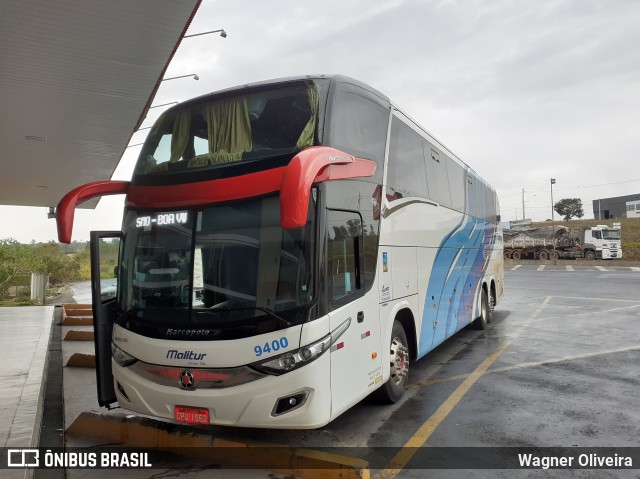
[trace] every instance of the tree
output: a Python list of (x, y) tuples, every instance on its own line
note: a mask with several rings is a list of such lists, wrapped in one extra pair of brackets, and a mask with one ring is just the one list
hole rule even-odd
[[(89, 253), (84, 251), (76, 254), (66, 254), (58, 243), (53, 242), (45, 243), (32, 243), (28, 245), (22, 244), (11, 238), (0, 238), (0, 300), (7, 295), (10, 286), (29, 286), (31, 273), (35, 272), (48, 274), (52, 280), (57, 282), (76, 281), (82, 278), (83, 269), (89, 271)], [(110, 258), (113, 257), (113, 265), (117, 260), (117, 245), (110, 248)], [(111, 274), (113, 274), (113, 266), (111, 266)]]
[(27, 276), (34, 270), (38, 263), (38, 261), (33, 252), (32, 248), (21, 244), (12, 238), (0, 239), (0, 298), (4, 297), (10, 285), (16, 285), (20, 283), (28, 284), (29, 280)]
[(581, 200), (578, 198), (567, 198), (559, 201), (554, 205), (554, 210), (559, 214), (564, 217), (564, 221), (568, 221), (573, 217), (580, 218), (584, 216), (584, 213)]
[(59, 244), (52, 241), (51, 242), (40, 244), (32, 248), (35, 257), (37, 261), (33, 269), (35, 271), (48, 274), (53, 281), (59, 282), (72, 281), (77, 280), (80, 276), (80, 263), (72, 256), (65, 254)]

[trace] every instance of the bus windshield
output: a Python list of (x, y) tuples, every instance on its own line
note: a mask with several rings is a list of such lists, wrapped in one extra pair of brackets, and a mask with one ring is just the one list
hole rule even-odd
[(193, 210), (162, 212), (128, 211), (124, 223), (125, 238), (120, 263), (120, 306), (124, 320), (174, 328), (211, 328), (219, 334), (205, 339), (226, 339), (251, 336), (279, 329), (305, 321), (308, 308), (314, 297), (313, 273), (315, 206), (310, 200), (307, 226), (285, 231), (280, 227), (279, 197), (245, 200)]
[(169, 175), (173, 172), (207, 169), (238, 162), (294, 153), (318, 144), (319, 105), (324, 83), (320, 80), (306, 80), (281, 84), (269, 87), (229, 93), (169, 110), (155, 122), (143, 147), (134, 172), (134, 176)]

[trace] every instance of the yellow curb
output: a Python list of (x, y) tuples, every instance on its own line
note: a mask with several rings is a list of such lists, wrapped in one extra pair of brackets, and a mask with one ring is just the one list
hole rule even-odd
[(94, 341), (94, 331), (87, 331), (71, 330), (67, 332), (64, 338), (65, 341)]
[(111, 444), (122, 444), (147, 448), (151, 447), (171, 451), (175, 448), (185, 448), (185, 455), (220, 462), (230, 466), (246, 468), (258, 467), (262, 464), (273, 463), (287, 465), (283, 467), (271, 468), (274, 472), (289, 474), (307, 479), (370, 479), (369, 463), (361, 459), (308, 449), (303, 449), (256, 441), (244, 442), (233, 441), (208, 435), (190, 427), (151, 419), (113, 414), (100, 414), (93, 412), (82, 412), (65, 432), (70, 436), (83, 437), (103, 440)]
[(79, 353), (74, 353), (69, 359), (66, 365), (67, 367), (94, 368), (96, 367), (95, 360), (95, 355), (91, 354)]
[(68, 326), (84, 326), (93, 325), (93, 318), (89, 317), (65, 317), (62, 321), (61, 325)]

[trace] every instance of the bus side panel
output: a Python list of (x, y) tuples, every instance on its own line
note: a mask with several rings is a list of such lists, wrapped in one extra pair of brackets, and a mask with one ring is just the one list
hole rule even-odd
[(418, 248), (417, 256), (418, 274), (418, 290), (419, 308), (416, 323), (416, 335), (418, 339), (418, 352), (422, 349), (422, 342), (430, 346), (433, 342), (434, 327), (436, 327), (435, 320), (435, 315), (427, 316), (426, 309), (431, 309), (435, 311), (439, 302), (440, 295), (427, 296), (427, 289), (430, 277), (433, 270), (437, 249), (435, 248)]
[[(401, 207), (395, 207), (392, 213), (387, 215), (381, 225), (380, 256), (385, 251), (392, 251), (391, 247), (382, 245), (407, 246), (417, 246), (417, 260), (412, 267), (417, 268), (418, 296), (420, 305), (414, 313), (416, 325), (417, 347), (418, 358), (432, 348), (437, 309), (443, 291), (427, 291), (429, 285), (434, 283), (430, 279), (435, 275), (443, 280), (449, 271), (443, 267), (443, 262), (434, 261), (439, 253), (438, 249), (448, 235), (459, 227), (464, 217), (461, 213), (436, 205), (418, 202), (407, 204)], [(392, 312), (383, 308), (381, 322)], [(385, 291), (380, 290), (381, 303), (385, 302)], [(381, 260), (378, 273), (384, 275), (384, 268)], [(392, 271), (394, 258), (390, 258), (388, 268)], [(383, 288), (387, 285), (382, 279), (379, 284), (379, 288)], [(398, 203), (394, 202), (388, 206), (393, 207)], [(390, 294), (396, 298), (395, 290)], [(392, 323), (393, 317), (389, 318)]]
[(365, 296), (329, 313), (331, 330), (335, 329), (346, 320), (350, 319), (350, 326), (331, 348), (330, 354), (331, 362), (331, 416), (332, 420), (362, 399), (382, 384), (382, 361), (383, 355), (381, 349), (379, 311), (375, 291), (371, 291)]
[[(443, 240), (437, 253), (427, 289), (427, 294), (424, 311), (423, 324), (436, 323), (432, 344), (428, 344), (428, 339), (424, 328), (421, 337), (420, 357), (475, 319), (478, 299), (482, 290), (482, 282), (487, 272), (494, 234), (495, 226), (471, 216), (466, 216), (460, 224)], [(440, 293), (440, 300), (435, 310), (429, 300)]]

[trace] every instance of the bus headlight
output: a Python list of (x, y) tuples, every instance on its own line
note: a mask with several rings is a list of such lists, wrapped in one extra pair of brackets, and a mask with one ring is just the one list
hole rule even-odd
[(123, 367), (126, 367), (138, 361), (136, 358), (130, 355), (121, 349), (112, 342), (111, 345), (112, 352), (112, 356), (116, 363)]
[(299, 368), (313, 361), (329, 350), (337, 340), (348, 328), (352, 319), (350, 317), (333, 331), (317, 341), (302, 347), (294, 351), (284, 353), (260, 362), (254, 363), (250, 366), (260, 371), (274, 375), (280, 375)]

